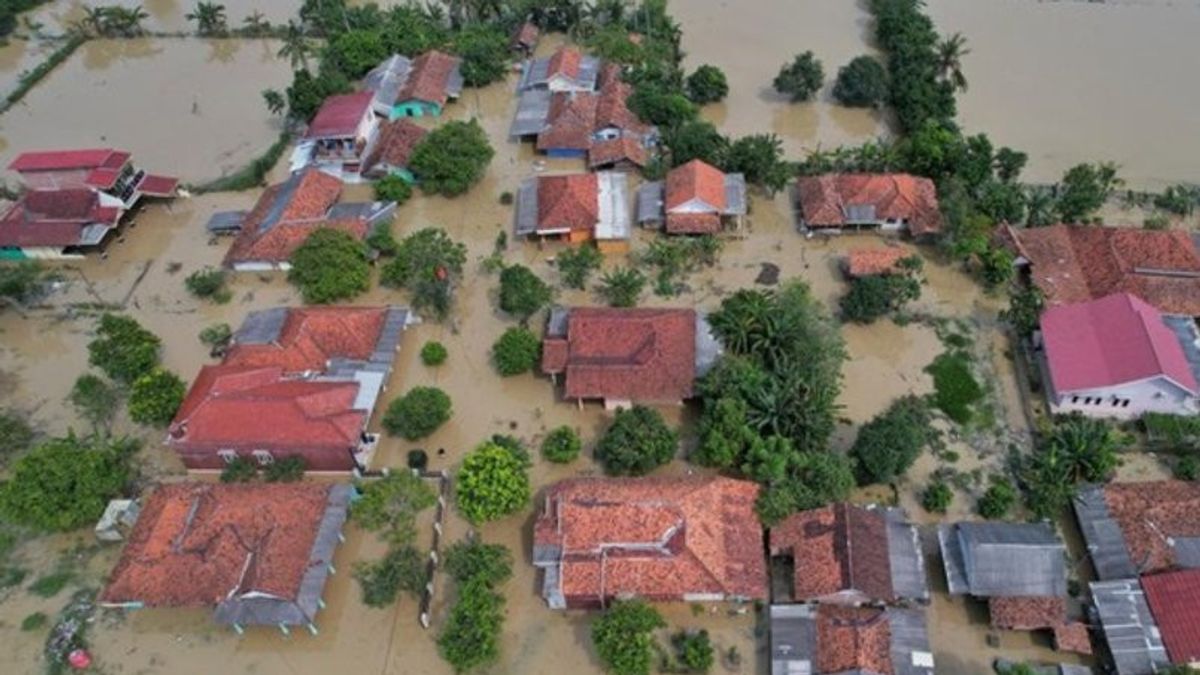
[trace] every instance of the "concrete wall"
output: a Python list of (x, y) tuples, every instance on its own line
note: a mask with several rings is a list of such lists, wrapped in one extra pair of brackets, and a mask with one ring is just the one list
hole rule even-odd
[(1043, 378), (1048, 383), (1047, 392), (1051, 410), (1054, 414), (1077, 412), (1092, 417), (1112, 417), (1122, 419), (1134, 419), (1146, 412), (1155, 412), (1184, 415), (1197, 414), (1197, 400), (1163, 377), (1113, 387), (1087, 390), (1056, 392), (1049, 378)]

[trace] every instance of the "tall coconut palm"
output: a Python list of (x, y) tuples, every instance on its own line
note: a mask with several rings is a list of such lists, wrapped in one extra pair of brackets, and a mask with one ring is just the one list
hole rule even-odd
[(223, 4), (200, 1), (193, 11), (185, 15), (185, 20), (197, 22), (197, 32), (203, 36), (219, 35), (227, 32), (226, 8)]
[(254, 11), (243, 19), (243, 32), (248, 35), (255, 36), (260, 36), (265, 35), (270, 32), (271, 26), (270, 22), (266, 20), (262, 12)]
[(936, 62), (939, 76), (943, 81), (948, 81), (956, 91), (966, 91), (969, 85), (962, 71), (961, 58), (971, 52), (966, 46), (966, 38), (960, 33), (955, 33), (937, 44)]
[(277, 54), (278, 57), (288, 59), (293, 69), (299, 68), (308, 69), (308, 58), (312, 50), (311, 45), (301, 26), (293, 21), (289, 21), (282, 39), (282, 44)]

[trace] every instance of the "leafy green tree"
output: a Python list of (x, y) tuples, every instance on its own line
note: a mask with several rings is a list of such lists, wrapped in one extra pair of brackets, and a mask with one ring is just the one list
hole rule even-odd
[(948, 484), (939, 479), (935, 479), (926, 488), (923, 492), (921, 498), (921, 502), (924, 509), (928, 512), (942, 514), (946, 513), (953, 499), (953, 490)]
[(1010, 289), (1009, 307), (1001, 313), (1001, 318), (1009, 323), (1018, 334), (1023, 337), (1029, 337), (1037, 330), (1040, 324), (1040, 317), (1044, 308), (1044, 295), (1037, 286), (1030, 284)]
[(784, 479), (775, 483), (766, 485), (757, 502), (756, 509), (764, 525), (771, 526), (793, 512), (821, 507), (832, 503), (846, 500), (856, 484), (851, 464), (844, 455), (825, 452), (796, 452), (790, 456)]
[(228, 29), (224, 4), (210, 2), (198, 2), (193, 11), (185, 15), (185, 20), (197, 22), (197, 33), (202, 36), (225, 35)]
[(243, 456), (238, 456), (225, 464), (220, 475), (220, 482), (225, 483), (241, 483), (254, 481), (258, 474), (258, 465), (253, 459)]
[(579, 246), (566, 249), (556, 255), (556, 264), (565, 286), (581, 290), (585, 288), (588, 279), (592, 273), (600, 268), (603, 258), (597, 247), (589, 242)]
[(1000, 519), (1006, 517), (1016, 503), (1019, 494), (1008, 479), (998, 476), (992, 476), (991, 483), (989, 487), (978, 501), (977, 506), (978, 513), (986, 519)]
[(294, 71), (292, 82), (286, 90), (285, 95), (288, 102), (289, 116), (294, 119), (305, 122), (311, 120), (326, 98), (332, 95), (348, 92), (352, 86), (349, 80), (339, 72), (325, 73), (315, 76), (305, 69)]
[(618, 409), (612, 424), (608, 428), (596, 448), (596, 458), (604, 465), (605, 471), (611, 475), (645, 475), (654, 469), (667, 463), (675, 456), (679, 443), (678, 433), (667, 426), (660, 413), (651, 408), (636, 405), (631, 408)]
[(386, 411), (381, 424), (390, 434), (400, 436), (408, 440), (416, 440), (430, 435), (452, 417), (452, 402), (447, 394), (436, 387), (420, 386), (412, 389), (405, 395), (392, 401)]
[(501, 310), (519, 319), (523, 322), (551, 301), (552, 297), (552, 289), (527, 267), (518, 264), (505, 267), (500, 275), (499, 303)]
[(481, 579), (473, 579), (459, 586), (456, 601), (447, 618), (438, 639), (439, 653), (459, 673), (487, 666), (495, 662), (499, 656), (499, 636), (503, 623), (504, 599)]
[(443, 229), (428, 227), (409, 235), (399, 242), (394, 258), (385, 265), (381, 272), (380, 282), (386, 286), (406, 289), (410, 292), (413, 307), (419, 311), (431, 311), (438, 319), (443, 319), (450, 314), (453, 302), (453, 286), (460, 279), (466, 259), (466, 246), (450, 238)]
[(458, 583), (465, 583), (471, 580), (478, 580), (490, 587), (496, 587), (511, 578), (513, 569), (513, 556), (508, 548), (499, 544), (485, 544), (474, 539), (456, 542), (448, 547), (445, 553), (445, 567), (450, 576)]
[(476, 524), (497, 519), (513, 513), (527, 506), (531, 497), (531, 489), (527, 469), (527, 461), (517, 453), (496, 443), (485, 443), (468, 455), (456, 476), (455, 487), (458, 508), (469, 521)]
[(26, 260), (26, 261), (0, 263), (0, 300), (20, 305), (38, 293), (43, 286), (46, 275), (40, 263)]
[(1001, 147), (996, 152), (994, 158), (994, 168), (996, 176), (1000, 181), (1007, 183), (1015, 182), (1028, 161), (1028, 155), (1023, 152), (1017, 151), (1007, 147)]
[(660, 614), (651, 606), (640, 600), (616, 602), (592, 623), (592, 640), (602, 664), (610, 672), (620, 675), (650, 675), (655, 650), (654, 631), (667, 625)]
[(944, 81), (948, 82), (954, 91), (965, 91), (969, 87), (961, 66), (961, 58), (971, 51), (965, 47), (966, 39), (959, 33), (955, 33), (937, 44), (937, 65), (939, 77)]
[(840, 307), (843, 319), (858, 323), (868, 324), (883, 316), (902, 309), (904, 305), (919, 298), (921, 290), (921, 282), (912, 274), (901, 273), (899, 274), (873, 275), (856, 277), (852, 280), (850, 291), (840, 300)]
[(228, 323), (218, 323), (206, 327), (198, 334), (198, 339), (204, 344), (215, 350), (222, 349), (227, 346), (232, 339), (232, 330)]
[(390, 55), (382, 35), (378, 30), (352, 30), (339, 35), (328, 42), (323, 57), (323, 68), (327, 69), (332, 66), (352, 80), (360, 78)]
[(631, 307), (635, 306), (647, 282), (645, 275), (637, 269), (626, 267), (617, 267), (604, 274), (601, 279), (600, 285), (597, 289), (599, 293), (611, 307)]
[(210, 299), (220, 304), (224, 304), (231, 299), (231, 295), (226, 286), (226, 276), (224, 270), (215, 268), (205, 268), (194, 272), (185, 279), (185, 287), (193, 296), (204, 299)]
[(129, 400), (129, 408), (130, 418), (137, 423), (157, 427), (165, 427), (171, 422), (182, 403), (186, 390), (186, 385), (176, 374), (161, 368), (156, 368), (150, 372), (142, 376), (133, 383)]
[(457, 33), (453, 40), (453, 49), (462, 59), (461, 72), (465, 85), (473, 87), (481, 87), (503, 79), (508, 70), (510, 56), (508, 49), (508, 35), (496, 24), (475, 23), (467, 26)]
[(833, 91), (834, 98), (844, 106), (868, 108), (878, 107), (886, 100), (888, 93), (887, 73), (882, 64), (871, 56), (863, 55), (855, 58), (839, 70)]
[(754, 134), (737, 139), (729, 146), (723, 168), (729, 172), (743, 173), (749, 183), (763, 187), (772, 196), (792, 181), (793, 173), (792, 167), (784, 158), (781, 140), (775, 134)]
[(560, 426), (551, 431), (544, 440), (542, 446), (542, 453), (545, 458), (554, 463), (568, 463), (574, 461), (578, 456), (582, 448), (582, 443), (576, 431), (568, 426)]
[(120, 403), (120, 396), (117, 390), (102, 378), (86, 372), (77, 378), (68, 399), (81, 417), (88, 421), (95, 433), (107, 432)]
[(809, 101), (816, 92), (820, 90), (824, 80), (824, 71), (821, 63), (810, 50), (795, 56), (792, 62), (784, 65), (773, 81), (773, 86), (778, 92), (789, 96), (792, 102)]
[(541, 344), (539, 338), (528, 329), (523, 327), (509, 327), (493, 345), (491, 355), (493, 364), (500, 375), (506, 377), (521, 374), (532, 370), (538, 363), (541, 353)]
[(1174, 477), (1179, 480), (1192, 481), (1196, 481), (1200, 476), (1200, 460), (1193, 456), (1189, 455), (1185, 455), (1177, 458), (1172, 468)]
[(724, 166), (730, 140), (722, 135), (711, 122), (697, 119), (664, 129), (662, 139), (665, 146), (670, 150), (671, 166), (680, 166), (697, 158), (715, 166)]
[(0, 511), (9, 522), (47, 531), (66, 531), (93, 524), (103, 512), (109, 500), (120, 495), (131, 477), (127, 458), (137, 449), (133, 441), (96, 438), (80, 439), (72, 436), (48, 440), (14, 462), (7, 481), (0, 485)]
[(902, 133), (910, 134), (931, 121), (940, 123), (954, 120), (956, 111), (953, 85), (939, 76), (941, 65), (938, 48), (939, 38), (932, 21), (922, 12), (923, 4), (909, 0), (897, 1), (881, 0), (868, 3), (875, 20), (875, 42), (885, 54), (889, 70), (890, 106), (896, 113)]
[(393, 604), (401, 589), (418, 598), (424, 590), (426, 582), (425, 560), (413, 546), (401, 546), (389, 549), (384, 558), (373, 562), (360, 561), (354, 564), (353, 574), (360, 584), (363, 604), (375, 608), (384, 608)]
[(686, 88), (690, 99), (695, 103), (701, 105), (718, 102), (725, 98), (728, 93), (729, 89), (725, 74), (715, 66), (705, 64), (698, 67), (686, 80)]
[(648, 84), (635, 85), (634, 90), (627, 100), (628, 107), (644, 122), (663, 128), (667, 128), (696, 119), (698, 111), (695, 105), (684, 95), (675, 91), (663, 89), (657, 86)]
[(1117, 175), (1117, 166), (1111, 163), (1098, 164), (1080, 164), (1072, 167), (1066, 171), (1057, 187), (1058, 195), (1056, 206), (1057, 215), (1062, 222), (1077, 223), (1090, 219), (1100, 208), (1115, 189), (1124, 183)]
[(671, 636), (671, 641), (680, 662), (687, 673), (707, 673), (712, 667), (715, 661), (713, 645), (706, 630), (697, 631), (680, 631)]
[(741, 466), (745, 462), (747, 448), (758, 437), (749, 425), (747, 405), (742, 399), (733, 396), (717, 398), (711, 402), (705, 401), (705, 412), (700, 421), (700, 442), (693, 456), (693, 460), (702, 465), (727, 469)]
[(424, 192), (452, 197), (465, 193), (470, 187), (481, 179), (494, 154), (484, 131), (477, 121), (473, 119), (469, 122), (455, 121), (448, 122), (427, 134), (414, 149), (408, 167), (420, 180), (420, 186)]
[(429, 341), (424, 344), (420, 352), (420, 357), (423, 364), (430, 367), (435, 367), (443, 364), (448, 359), (448, 352), (446, 348), (442, 343), (435, 341)]
[(0, 464), (5, 463), (9, 459), (28, 448), (34, 437), (34, 432), (24, 418), (11, 411), (0, 410)]
[(287, 59), (294, 70), (307, 71), (308, 64), (307, 59), (313, 52), (312, 44), (300, 24), (289, 20), (285, 28), (280, 48), (277, 53), (277, 57)]
[(325, 304), (352, 298), (368, 289), (370, 284), (370, 269), (365, 245), (346, 232), (324, 227), (312, 232), (291, 255), (287, 279), (299, 288), (306, 304)]
[(403, 204), (412, 197), (412, 186), (399, 175), (389, 174), (375, 181), (373, 187), (375, 198), (380, 201), (394, 202), (398, 205)]
[(1015, 268), (1013, 254), (1005, 248), (996, 246), (990, 246), (979, 254), (981, 269), (981, 275), (986, 285), (993, 289), (1008, 282), (1013, 277)]
[(970, 422), (974, 414), (973, 405), (983, 398), (984, 394), (982, 387), (972, 374), (967, 356), (960, 352), (947, 352), (938, 356), (925, 370), (932, 375), (935, 392), (933, 396), (934, 404), (956, 423), (963, 424)]
[(436, 496), (431, 488), (420, 478), (409, 470), (391, 471), (381, 478), (357, 483), (360, 496), (351, 506), (351, 518), (364, 529), (379, 533), (390, 545), (400, 547), (411, 544), (416, 536), (415, 519), (417, 514), (436, 503)]
[(885, 483), (904, 474), (929, 443), (933, 432), (929, 412), (923, 400), (913, 396), (905, 396), (893, 402), (889, 408), (862, 427), (849, 453), (856, 460), (858, 477), (861, 484)]
[(132, 384), (136, 379), (149, 372), (159, 363), (161, 340), (130, 317), (106, 313), (101, 317), (96, 336), (88, 345), (90, 365), (98, 368), (115, 381), (124, 384)]

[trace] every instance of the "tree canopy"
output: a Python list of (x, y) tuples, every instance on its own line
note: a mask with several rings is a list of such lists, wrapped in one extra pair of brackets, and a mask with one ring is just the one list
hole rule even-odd
[(330, 228), (322, 227), (312, 232), (291, 256), (288, 280), (297, 286), (307, 304), (324, 304), (349, 299), (367, 290), (370, 283), (370, 269), (365, 245), (347, 232)]
[(491, 355), (492, 362), (499, 374), (506, 377), (517, 375), (531, 371), (537, 364), (541, 355), (541, 342), (533, 332), (523, 327), (509, 327), (493, 345)]
[(12, 411), (0, 410), (0, 465), (4, 464), (11, 458), (28, 448), (34, 437), (34, 432), (24, 418)]
[(1124, 183), (1117, 175), (1117, 167), (1109, 162), (1099, 164), (1080, 164), (1072, 167), (1066, 171), (1057, 187), (1058, 194), (1056, 209), (1060, 220), (1069, 223), (1080, 223), (1090, 219), (1100, 208), (1115, 189)]
[(96, 336), (88, 345), (89, 363), (98, 368), (114, 380), (127, 385), (151, 371), (160, 361), (161, 339), (141, 326), (135, 319), (125, 316), (106, 313), (101, 317)]
[(406, 470), (391, 471), (380, 479), (360, 482), (357, 487), (361, 496), (351, 505), (351, 517), (364, 529), (381, 533), (384, 539), (394, 546), (403, 546), (411, 543), (415, 536), (415, 519), (417, 514), (435, 503), (436, 497), (433, 491), (421, 478)]
[(382, 420), (383, 427), (391, 434), (403, 437), (408, 440), (416, 440), (430, 435), (452, 417), (452, 402), (448, 395), (439, 388), (427, 386), (417, 386), (401, 397), (393, 400), (389, 405)]
[(840, 308), (843, 319), (854, 322), (868, 324), (883, 316), (902, 309), (904, 305), (919, 298), (921, 291), (921, 281), (919, 274), (921, 259), (914, 256), (901, 260), (895, 273), (859, 276), (851, 280), (850, 291), (840, 300)]
[(82, 439), (72, 436), (52, 439), (40, 445), (13, 463), (7, 481), (0, 485), (0, 512), (12, 522), (48, 531), (65, 531), (94, 524), (106, 508), (108, 500), (121, 495), (131, 477), (127, 459), (138, 448), (132, 441), (92, 437)]
[(382, 285), (409, 290), (412, 306), (418, 311), (429, 311), (441, 320), (449, 315), (453, 304), (453, 287), (461, 277), (463, 266), (466, 260), (466, 246), (454, 240), (441, 228), (427, 227), (410, 234), (399, 242), (395, 256), (382, 268), (380, 280)]
[(725, 74), (715, 66), (707, 64), (703, 64), (687, 77), (686, 84), (688, 96), (694, 103), (701, 105), (722, 101), (728, 93), (729, 89)]
[(849, 454), (856, 460), (857, 474), (860, 484), (882, 483), (890, 481), (904, 474), (929, 443), (934, 432), (926, 403), (922, 399), (912, 396), (906, 396), (893, 402), (888, 409), (878, 415), (860, 429)]
[(453, 50), (462, 58), (461, 71), (464, 84), (473, 87), (480, 87), (503, 79), (508, 70), (509, 59), (508, 36), (501, 27), (495, 24), (473, 23), (463, 28), (453, 39)]
[(810, 100), (820, 89), (824, 81), (824, 72), (822, 64), (811, 51), (806, 51), (795, 56), (791, 62), (783, 66), (773, 81), (773, 86), (779, 93), (788, 95), (793, 103)]
[(551, 288), (527, 267), (518, 264), (506, 266), (500, 274), (500, 282), (499, 303), (501, 310), (523, 321), (527, 319), (551, 301), (553, 295)]
[(528, 462), (526, 457), (500, 444), (489, 442), (480, 446), (467, 456), (456, 476), (455, 487), (458, 508), (469, 521), (477, 524), (506, 516), (527, 506), (531, 496), (531, 488), (527, 471)]
[(618, 409), (613, 421), (596, 447), (596, 457), (610, 475), (644, 475), (670, 461), (678, 450), (679, 441), (678, 434), (668, 427), (660, 414), (652, 408), (636, 405), (631, 408)]
[(162, 368), (155, 368), (135, 381), (130, 392), (129, 405), (130, 418), (136, 423), (157, 427), (165, 427), (171, 422), (183, 401), (186, 391), (186, 385), (176, 374)]
[(609, 671), (618, 675), (649, 675), (655, 654), (653, 632), (667, 624), (655, 609), (641, 600), (617, 601), (592, 622), (592, 640), (601, 661)]
[(843, 105), (851, 107), (878, 107), (884, 102), (888, 94), (887, 74), (882, 64), (871, 56), (863, 55), (855, 58), (839, 70), (833, 91), (834, 98)]
[(409, 161), (409, 168), (419, 179), (420, 188), (428, 193), (451, 197), (465, 193), (470, 187), (481, 179), (494, 154), (484, 130), (473, 118), (470, 122), (450, 121), (429, 132), (416, 146)]

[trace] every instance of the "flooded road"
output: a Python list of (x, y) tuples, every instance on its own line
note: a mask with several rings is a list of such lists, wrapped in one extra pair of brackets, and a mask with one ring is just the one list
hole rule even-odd
[(235, 171), (263, 152), (276, 139), (283, 121), (269, 114), (260, 92), (266, 88), (283, 89), (291, 81), (288, 63), (275, 57), (277, 44), (268, 40), (137, 39), (88, 41), (0, 119), (0, 165), (6, 165), (19, 151), (108, 146), (133, 151), (135, 163), (151, 171), (180, 176), (186, 182), (200, 182)]

